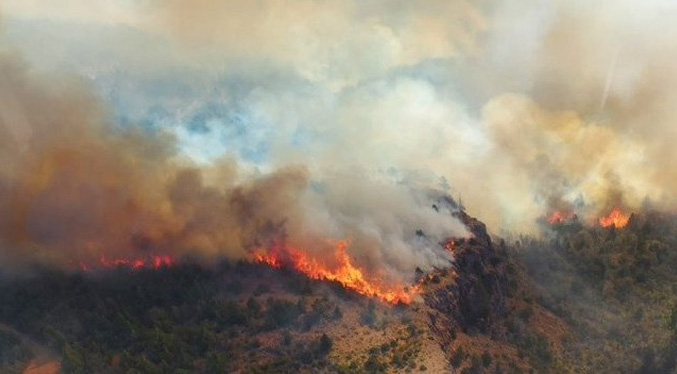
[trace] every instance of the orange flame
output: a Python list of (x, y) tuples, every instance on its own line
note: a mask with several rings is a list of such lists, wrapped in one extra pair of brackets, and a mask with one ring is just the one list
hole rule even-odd
[(558, 225), (566, 223), (573, 220), (577, 219), (577, 215), (573, 213), (566, 213), (558, 211), (554, 211), (547, 219), (548, 223), (551, 225)]
[(273, 268), (278, 269), (282, 268), (282, 264), (277, 257), (259, 253), (255, 253), (254, 258), (255, 262), (262, 263), (266, 264)]
[(557, 211), (555, 211), (548, 219), (548, 221), (551, 225), (563, 223), (565, 220), (564, 216), (561, 212)]
[[(120, 258), (110, 259), (102, 255), (99, 259), (98, 263), (94, 266), (101, 268), (109, 269), (116, 268), (129, 268), (133, 270), (150, 269), (158, 270), (176, 265), (176, 261), (173, 257), (166, 255), (155, 255), (144, 258), (134, 258), (136, 259)], [(80, 270), (87, 272), (91, 271), (93, 266), (85, 263), (80, 263)]]
[(607, 228), (613, 226), (619, 229), (624, 228), (628, 224), (630, 217), (618, 209), (615, 209), (607, 216), (599, 219), (599, 224), (603, 227)]
[(265, 252), (254, 253), (254, 262), (266, 264), (274, 268), (280, 268), (288, 266), (296, 271), (316, 280), (325, 280), (339, 283), (345, 288), (356, 292), (364, 296), (376, 298), (392, 304), (410, 304), (415, 296), (419, 291), (419, 285), (409, 287), (397, 286), (386, 286), (375, 280), (370, 280), (364, 275), (363, 271), (352, 264), (350, 257), (346, 252), (348, 242), (343, 241), (336, 244), (337, 249), (335, 255), (338, 265), (332, 269), (316, 259), (301, 251), (286, 245), (277, 245)]

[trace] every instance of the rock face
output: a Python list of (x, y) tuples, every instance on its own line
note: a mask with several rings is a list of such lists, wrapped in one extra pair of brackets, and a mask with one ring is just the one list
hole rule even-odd
[(497, 249), (487, 233), (485, 224), (467, 214), (463, 211), (454, 214), (471, 230), (472, 237), (452, 239), (445, 246), (454, 254), (455, 262), (453, 268), (446, 270), (439, 270), (429, 276), (424, 284), (424, 291), (423, 295), (428, 312), (431, 327), (441, 339), (443, 346), (449, 343), (456, 330), (469, 334), (482, 333), (492, 333), (492, 326), (504, 317), (506, 312), (507, 283), (505, 265), (505, 253), (501, 245)]

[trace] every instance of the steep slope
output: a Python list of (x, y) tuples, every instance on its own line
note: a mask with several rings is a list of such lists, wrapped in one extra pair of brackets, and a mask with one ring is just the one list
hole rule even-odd
[(484, 224), (463, 211), (454, 214), (469, 228), (472, 235), (468, 238), (451, 238), (445, 246), (452, 252), (455, 260), (452, 269), (440, 269), (426, 276), (424, 283), (424, 292), (425, 308), (431, 330), (435, 333), (450, 363), (450, 372), (503, 372), (505, 367), (517, 372), (525, 372), (533, 369), (533, 366), (509, 338), (509, 334), (505, 330), (505, 324), (510, 315), (512, 303), (509, 293), (509, 257), (505, 243), (501, 240), (497, 246), (488, 234)]
[(545, 226), (542, 238), (521, 237), (508, 241), (490, 239), (483, 225), (463, 213), (459, 215), (474, 234), (471, 239), (455, 239), (449, 242), (457, 261), (452, 269), (438, 271), (426, 278), (424, 297), (430, 324), (449, 360), (453, 371), (467, 373), (675, 373), (677, 364), (677, 274), (677, 215), (646, 212), (632, 215), (627, 225), (603, 227), (584, 224), (576, 220)]

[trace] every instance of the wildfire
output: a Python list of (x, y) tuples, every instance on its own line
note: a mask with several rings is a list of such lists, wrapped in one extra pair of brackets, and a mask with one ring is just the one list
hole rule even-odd
[(628, 224), (630, 217), (618, 209), (615, 209), (607, 216), (599, 219), (599, 224), (603, 227), (607, 228), (613, 226), (618, 229), (623, 228)]
[[(157, 270), (174, 266), (176, 264), (176, 260), (172, 257), (167, 255), (154, 255), (143, 258), (136, 258), (132, 259), (128, 258), (118, 258), (110, 259), (102, 255), (99, 259), (98, 263), (93, 266), (106, 269), (121, 268), (128, 268), (134, 270), (149, 269), (153, 269)], [(80, 263), (80, 269), (84, 271), (90, 271), (94, 267), (85, 263)]]
[(547, 219), (548, 223), (551, 225), (558, 225), (566, 223), (577, 219), (577, 215), (573, 213), (566, 213), (558, 211), (554, 211)]
[(282, 268), (282, 264), (279, 259), (275, 256), (272, 256), (268, 254), (256, 253), (255, 252), (254, 257), (255, 262), (262, 263), (266, 264), (273, 268), (279, 269)]
[(401, 286), (386, 286), (375, 280), (367, 278), (361, 269), (355, 267), (346, 251), (348, 243), (343, 241), (336, 244), (335, 257), (338, 265), (332, 269), (316, 259), (301, 251), (286, 245), (277, 245), (265, 252), (258, 252), (254, 254), (254, 260), (259, 263), (266, 264), (274, 268), (281, 268), (286, 266), (313, 279), (330, 281), (339, 283), (344, 287), (365, 296), (373, 297), (392, 304), (410, 304), (419, 290), (418, 286), (405, 287)]

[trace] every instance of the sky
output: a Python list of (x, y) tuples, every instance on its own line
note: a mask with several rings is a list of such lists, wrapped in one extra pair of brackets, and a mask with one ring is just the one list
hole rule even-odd
[[(355, 241), (382, 248), (366, 257), (383, 258), (406, 269), (417, 263), (415, 227), (427, 227), (433, 241), (448, 235), (467, 235), (457, 222), (429, 214), (432, 190), (461, 200), (469, 213), (485, 221), (493, 233), (536, 233), (541, 219), (556, 210), (570, 211), (591, 222), (612, 209), (637, 210), (648, 207), (674, 211), (677, 149), (672, 144), (676, 134), (677, 46), (676, 3), (665, 0), (604, 2), (544, 0), (512, 2), (482, 1), (326, 0), (2, 0), (2, 50), (20, 60), (27, 79), (53, 87), (78, 86), (97, 109), (102, 134), (138, 133), (146, 141), (160, 139), (170, 151), (161, 161), (201, 170), (205, 184), (238, 185), (293, 169), (303, 175), (303, 187), (284, 206), (293, 205), (295, 213), (279, 217), (306, 242), (315, 237), (356, 237)], [(25, 135), (5, 120), (16, 144)], [(27, 123), (22, 126), (57, 132), (59, 127)], [(440, 263), (431, 248), (427, 265)]]

